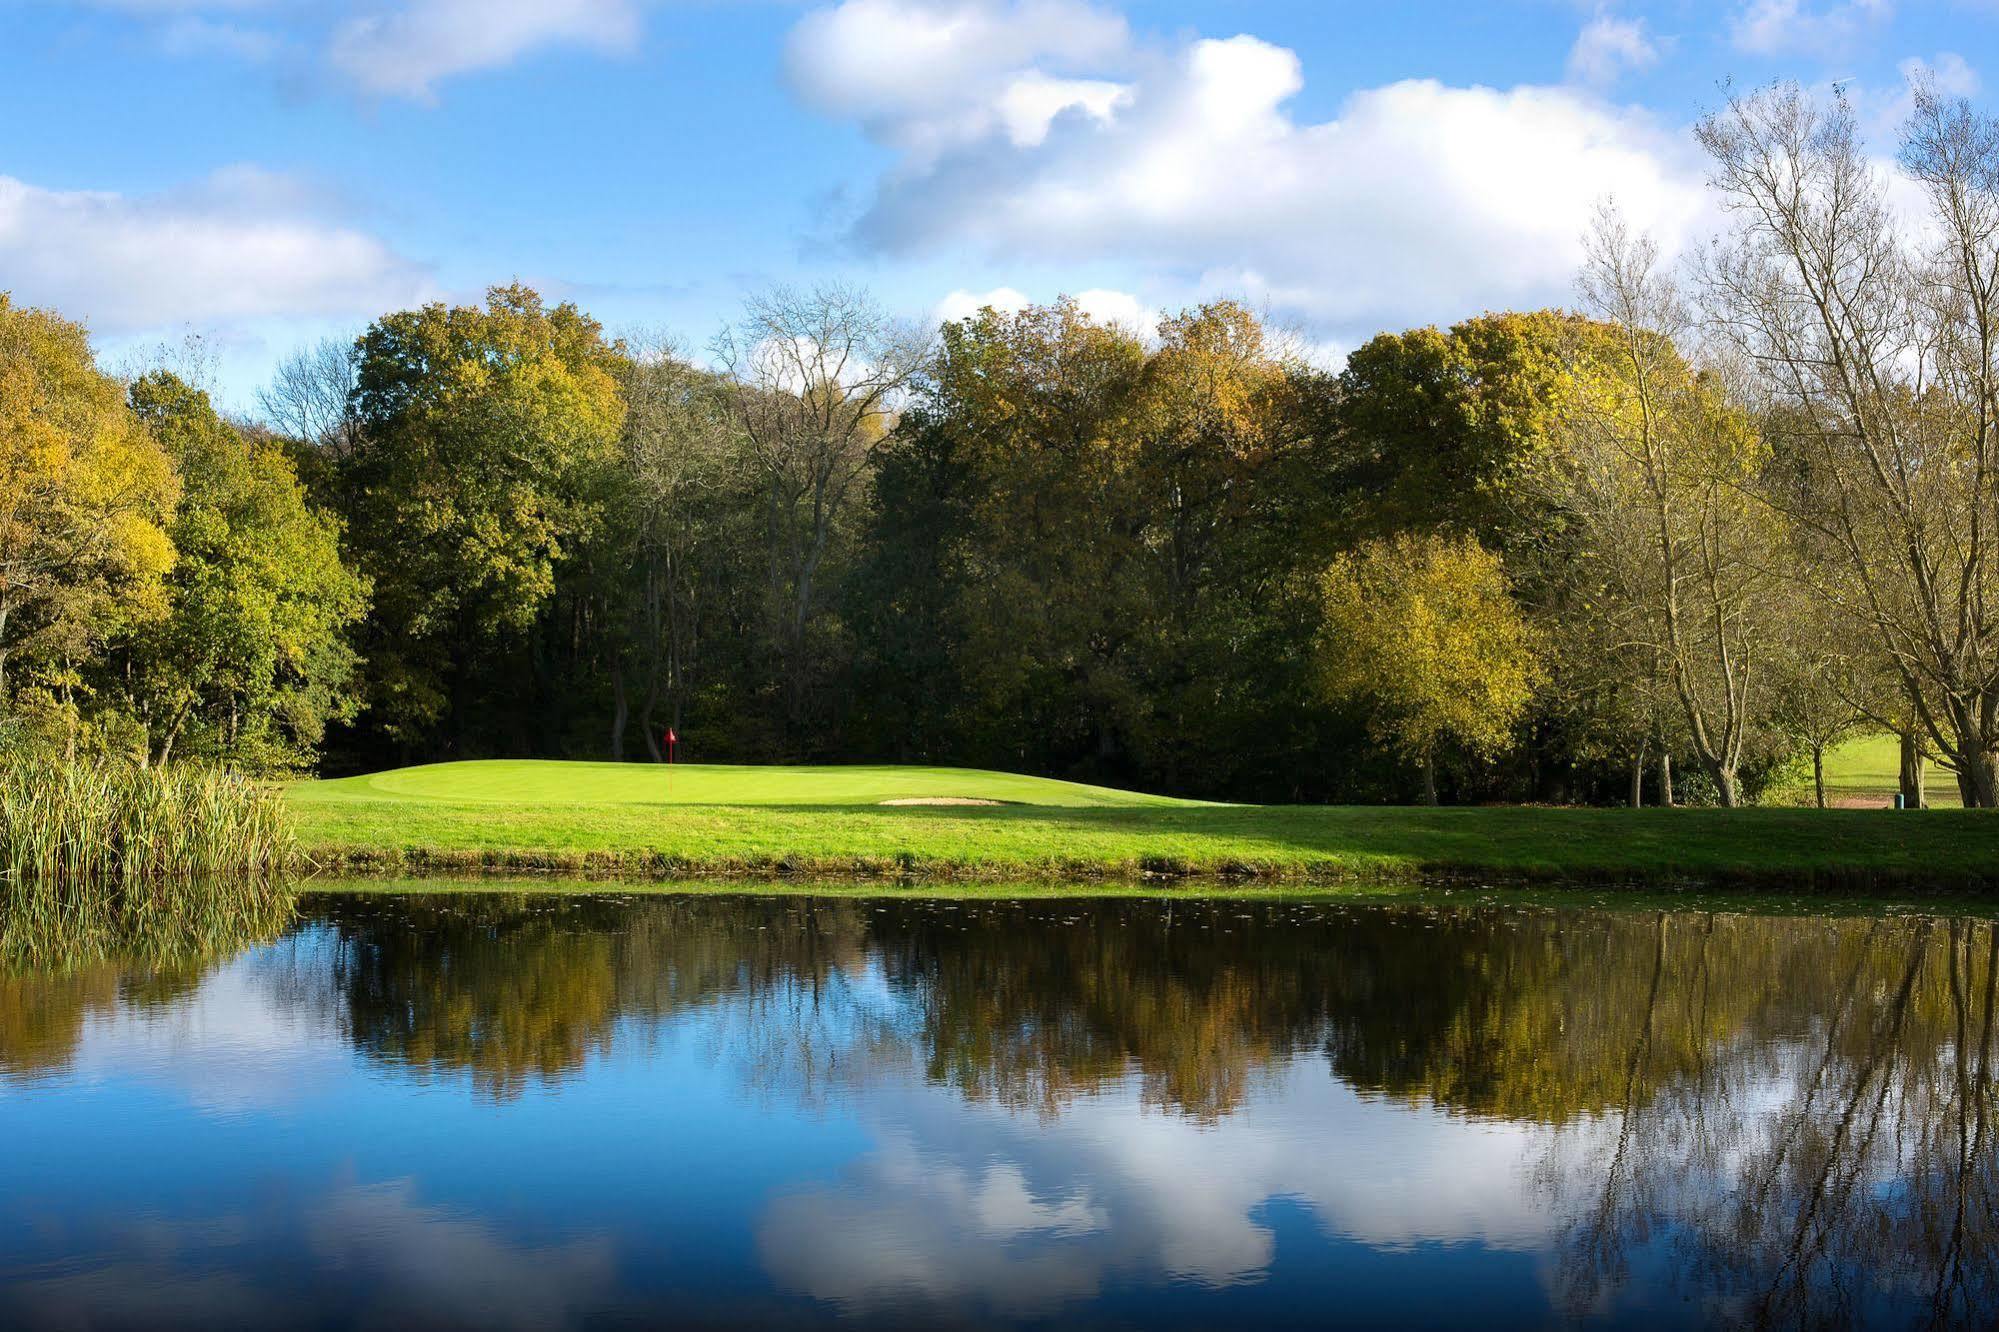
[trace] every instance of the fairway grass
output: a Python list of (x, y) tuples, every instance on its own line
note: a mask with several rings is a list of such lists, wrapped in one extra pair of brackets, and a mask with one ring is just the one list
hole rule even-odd
[[(1999, 821), (1978, 813), (1791, 809), (1709, 810), (1339, 807), (1206, 805), (998, 773), (929, 768), (758, 768), (493, 762), (438, 765), (289, 788), (288, 801), (309, 859), (327, 871), (398, 874), (539, 873), (661, 879), (743, 876), (964, 882), (1133, 880), (1152, 876), (1328, 883), (1448, 876), (1514, 881), (1784, 888), (1802, 890), (1999, 888)], [(886, 807), (881, 801), (928, 796), (1010, 801), (983, 807)]]
[[(1830, 803), (1890, 807), (1899, 788), (1900, 764), (1900, 743), (1898, 737), (1882, 734), (1855, 737), (1826, 752), (1826, 784)], [(1926, 798), (1933, 808), (1956, 808), (1962, 804), (1954, 773), (1932, 762), (1928, 766), (1925, 787)], [(1802, 800), (1811, 799), (1810, 778), (1807, 772), (1795, 794)]]
[(1173, 807), (1196, 803), (1056, 780), (974, 769), (904, 766), (747, 766), (692, 764), (663, 765), (523, 760), (486, 760), (416, 766), (351, 778), (299, 784), (294, 798), (309, 801), (383, 797), (416, 802), (601, 805), (754, 806), (874, 806), (893, 800), (958, 798), (1053, 807)]

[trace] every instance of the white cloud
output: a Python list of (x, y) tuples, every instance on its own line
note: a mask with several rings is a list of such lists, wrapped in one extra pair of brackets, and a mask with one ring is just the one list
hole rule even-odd
[(1567, 69), (1569, 80), (1598, 88), (1608, 88), (1628, 71), (1647, 69), (1657, 63), (1662, 54), (1660, 43), (1653, 38), (1644, 19), (1623, 19), (1607, 13), (1598, 13), (1580, 31), (1568, 57)]
[(409, 0), (400, 7), (343, 22), (333, 34), (330, 58), (334, 66), (370, 93), (432, 101), (436, 82), (450, 76), (507, 65), (532, 50), (549, 45), (579, 46), (611, 53), (629, 52), (640, 39), (641, 24), (634, 0)]
[(106, 334), (173, 327), (224, 325), (258, 318), (369, 315), (422, 294), (428, 286), (423, 271), (374, 236), (317, 215), (317, 201), (292, 179), (253, 168), (224, 169), (188, 189), (148, 196), (50, 189), (0, 175), (0, 268), (19, 303), (52, 306)]
[(1128, 99), (1128, 89), (1119, 83), (1103, 80), (1056, 79), (1032, 71), (1012, 79), (1000, 92), (995, 108), (1011, 142), (1018, 146), (1039, 146), (1058, 116), (1074, 109), (1102, 122), (1110, 120), (1116, 110)]
[(1032, 298), (1015, 288), (1002, 286), (983, 293), (976, 293), (962, 289), (955, 290), (942, 299), (933, 309), (933, 322), (940, 324), (957, 322), (975, 316), (983, 309), (989, 307), (1003, 314), (1014, 313), (1034, 303)]
[(1303, 1204), (1321, 1232), (1387, 1251), (1460, 1242), (1524, 1254), (1544, 1250), (1566, 1219), (1537, 1193), (1535, 1171), (1557, 1138), (1572, 1138), (1577, 1171), (1601, 1168), (1603, 1123), (1590, 1121), (1560, 1131), (1536, 1125), (1474, 1122), (1425, 1106), (1360, 1095), (1341, 1083), (1322, 1057), (1300, 1056), (1270, 1070), (1256, 1109), (1209, 1124), (1147, 1107), (1136, 1079), (1074, 1098), (1057, 1117), (1029, 1125), (995, 1107), (965, 1105), (947, 1088), (874, 1089), (865, 1121), (877, 1143), (837, 1178), (776, 1197), (759, 1220), (759, 1256), (779, 1283), (862, 1316), (893, 1314), (908, 1322), (924, 1307), (948, 1308), (958, 1317), (1053, 1317), (1118, 1280), (1173, 1281), (1211, 1289), (1264, 1281), (1277, 1257), (1276, 1233), (1263, 1213), (1275, 1199)]
[(1892, 18), (1893, 6), (1890, 0), (1845, 0), (1818, 8), (1802, 0), (1750, 0), (1730, 21), (1730, 39), (1736, 48), (1747, 53), (1770, 56), (1797, 54), (1833, 56), (1845, 53), (1862, 34)]
[(793, 87), (806, 102), (827, 113), (859, 121), (872, 137), (923, 158), (998, 130), (1018, 145), (1039, 145), (1059, 115), (1072, 110), (1098, 120), (1105, 120), (1124, 94), (1124, 86), (1110, 79), (1070, 77), (1081, 68), (1096, 72), (1122, 63), (1130, 40), (1123, 18), (1081, 0), (847, 0), (807, 15), (793, 30), (787, 45), (787, 68)]
[[(1118, 96), (1088, 114), (1061, 117), (1027, 140), (999, 123), (996, 91), (1031, 73), (1013, 63), (1040, 40), (1007, 42), (980, 28), (979, 51), (1005, 48), (1007, 57), (983, 64), (979, 52), (930, 51), (934, 64), (1006, 71), (966, 83), (987, 88), (988, 102), (875, 88), (870, 99), (817, 97), (820, 106), (843, 106), (878, 140), (902, 149), (849, 232), (861, 248), (897, 255), (955, 250), (1041, 264), (1117, 262), (1140, 266), (1150, 288), (1243, 295), (1312, 325), (1316, 334), (1348, 338), (1390, 324), (1454, 318), (1485, 309), (1565, 301), (1591, 209), (1607, 194), (1673, 253), (1704, 217), (1703, 171), (1686, 133), (1575, 89), (1454, 87), (1419, 79), (1352, 93), (1333, 120), (1303, 124), (1284, 110), (1305, 79), (1296, 54), (1249, 36), (1195, 41), (1169, 54), (1105, 56), (1128, 63)], [(793, 41), (794, 78), (812, 87), (818, 43)], [(849, 11), (878, 9), (888, 0), (854, 0), (807, 21), (823, 30)], [(851, 48), (840, 54), (840, 86), (861, 83)], [(1070, 65), (1063, 78), (1087, 78), (1096, 70)]]
[(1086, 289), (1075, 294), (1074, 299), (1081, 310), (1096, 322), (1121, 327), (1149, 339), (1156, 336), (1160, 314), (1135, 296), (1121, 291), (1106, 289)]
[[(1133, 294), (1113, 289), (1095, 288), (1075, 292), (1069, 296), (1082, 312), (1097, 323), (1121, 327), (1149, 340), (1156, 337), (1161, 312)], [(983, 293), (960, 289), (952, 291), (933, 308), (932, 318), (935, 323), (955, 322), (973, 316), (986, 306), (1002, 313), (1014, 313), (1036, 302), (1017, 288), (1002, 286)]]

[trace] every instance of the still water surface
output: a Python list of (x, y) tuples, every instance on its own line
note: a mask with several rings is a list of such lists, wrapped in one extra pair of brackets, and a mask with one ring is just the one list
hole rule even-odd
[(199, 966), (0, 975), (0, 1325), (521, 1325), (676, 1321), (707, 1324), (1423, 1325), (1984, 1325), (1999, 1315), (1992, 1065), (1999, 934), (1988, 920), (1910, 915), (1833, 918), (1714, 912), (1214, 901), (937, 902), (753, 897), (466, 896), (312, 896), (287, 934)]

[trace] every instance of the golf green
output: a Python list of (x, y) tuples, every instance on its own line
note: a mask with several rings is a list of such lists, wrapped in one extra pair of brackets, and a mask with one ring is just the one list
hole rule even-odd
[(985, 770), (903, 766), (774, 766), (630, 764), (523, 760), (486, 760), (425, 765), (337, 780), (301, 783), (291, 789), (294, 802), (336, 801), (356, 798), (521, 804), (650, 804), (750, 806), (878, 806), (898, 802), (970, 802), (1059, 807), (1173, 807), (1196, 803), (1089, 785)]
[(1568, 881), (1864, 890), (1999, 886), (1999, 824), (1980, 812), (1854, 810), (1321, 807), (1206, 804), (1002, 773), (941, 768), (661, 766), (509, 761), (443, 764), (291, 786), (286, 794), (303, 851), (323, 871), (375, 873), (557, 873), (654, 878), (742, 875), (960, 880), (1097, 879), (1159, 875), (1330, 881), (1443, 874)]

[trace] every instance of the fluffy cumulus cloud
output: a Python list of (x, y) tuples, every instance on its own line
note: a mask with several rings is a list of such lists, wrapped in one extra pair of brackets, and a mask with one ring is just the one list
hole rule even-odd
[(632, 49), (641, 35), (641, 19), (632, 0), (410, 0), (383, 11), (346, 20), (333, 34), (330, 61), (366, 92), (430, 101), (438, 81), (459, 74), (507, 65), (529, 52), (547, 46), (575, 46), (615, 53)]
[(18, 302), (52, 306), (87, 321), (99, 332), (114, 334), (190, 324), (209, 328), (269, 317), (346, 317), (369, 314), (419, 297), (428, 286), (424, 272), (373, 235), (321, 216), (320, 202), (287, 177), (246, 166), (221, 171), (188, 188), (155, 195), (52, 189), (0, 175), (0, 265)]
[[(1361, 1096), (1339, 1082), (1322, 1058), (1302, 1058), (1274, 1072), (1259, 1109), (1209, 1124), (1145, 1107), (1138, 1086), (1125, 1085), (1075, 1100), (1058, 1118), (1027, 1124), (994, 1108), (945, 1103), (956, 1093), (936, 1088), (871, 1096), (869, 1121), (878, 1143), (837, 1178), (774, 1198), (759, 1223), (758, 1250), (767, 1269), (782, 1284), (854, 1314), (914, 1322), (925, 1309), (951, 1309), (962, 1317), (1060, 1318), (1066, 1307), (1122, 1280), (1161, 1280), (1214, 1289), (1264, 1281), (1277, 1257), (1277, 1236), (1265, 1212), (1280, 1198), (1305, 1206), (1322, 1234), (1389, 1252), (1456, 1242), (1521, 1253), (1541, 1251), (1567, 1218), (1535, 1192), (1533, 1170), (1552, 1157), (1557, 1132), (1532, 1125), (1472, 1123), (1435, 1110)], [(1566, 1156), (1585, 1170), (1601, 1160), (1601, 1124), (1572, 1128)]]
[(1071, 111), (1102, 123), (1110, 118), (1127, 91), (1117, 80), (1094, 75), (1122, 63), (1131, 38), (1122, 17), (1078, 0), (851, 0), (807, 15), (795, 28), (787, 47), (787, 69), (794, 88), (808, 103), (829, 114), (857, 120), (876, 138), (922, 160), (995, 134), (1017, 146), (1039, 146), (1058, 117)]
[[(876, 140), (901, 150), (850, 230), (860, 248), (896, 256), (950, 248), (1045, 263), (1123, 261), (1182, 291), (1232, 291), (1337, 335), (1491, 308), (1561, 301), (1568, 295), (1590, 209), (1607, 194), (1671, 251), (1700, 221), (1702, 172), (1685, 133), (1575, 87), (1477, 88), (1414, 79), (1351, 94), (1332, 120), (1303, 123), (1285, 109), (1305, 79), (1295, 53), (1251, 36), (1195, 40), (1166, 52), (1141, 49), (1103, 19), (1052, 68), (1040, 64), (1057, 38), (1037, 5), (854, 0), (805, 20), (790, 51), (794, 81), (814, 104), (855, 117)], [(1024, 135), (1000, 114), (1006, 92), (1036, 74), (1115, 89), (1091, 102), (1073, 101)], [(889, 9), (933, 15), (921, 62), (910, 52), (816, 39)]]

